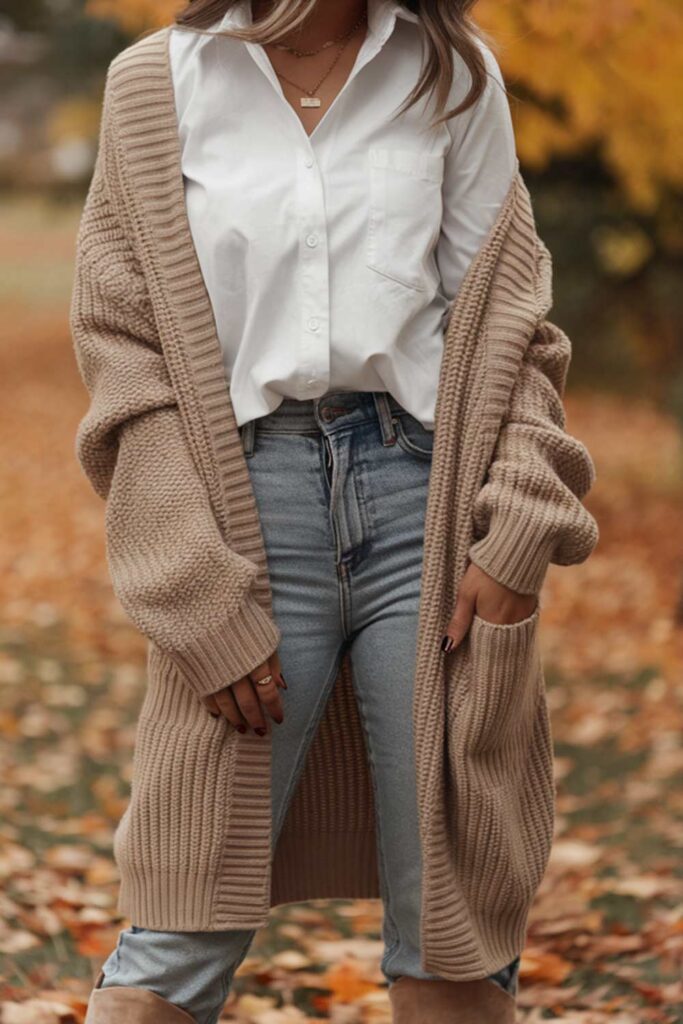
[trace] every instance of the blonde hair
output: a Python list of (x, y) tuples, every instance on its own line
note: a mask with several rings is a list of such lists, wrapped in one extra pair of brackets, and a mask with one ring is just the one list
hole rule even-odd
[[(417, 15), (423, 28), (426, 45), (426, 59), (419, 79), (398, 113), (405, 111), (427, 93), (434, 92), (436, 109), (435, 125), (465, 111), (477, 101), (486, 86), (487, 70), (479, 41), (484, 37), (469, 16), (476, 0), (399, 0), (404, 7)], [(286, 34), (300, 25), (320, 0), (272, 0), (272, 8), (267, 15), (242, 28), (235, 27), (212, 32), (262, 44), (278, 41)], [(191, 0), (175, 17), (175, 25), (201, 32), (218, 22), (238, 0)], [(470, 86), (466, 95), (458, 105), (450, 110), (445, 110), (454, 73), (453, 50), (460, 56), (470, 74)]]

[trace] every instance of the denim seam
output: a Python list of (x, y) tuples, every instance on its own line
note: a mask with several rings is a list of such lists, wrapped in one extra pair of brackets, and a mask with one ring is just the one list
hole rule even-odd
[(347, 642), (351, 636), (352, 613), (350, 588), (348, 584), (348, 567), (343, 558), (343, 545), (338, 528), (334, 511), (336, 505), (343, 502), (343, 495), (340, 494), (339, 481), (335, 474), (334, 450), (328, 435), (325, 435), (327, 448), (330, 456), (331, 463), (328, 475), (326, 470), (326, 478), (328, 479), (329, 501), (328, 516), (334, 540), (334, 559), (337, 572), (337, 582), (340, 599), (341, 622), (343, 637)]
[(315, 705), (315, 709), (308, 726), (300, 740), (294, 763), (295, 767), (290, 775), (283, 799), (278, 818), (274, 825), (273, 832), (273, 847), (277, 841), (284, 820), (285, 812), (294, 788), (298, 782), (303, 765), (302, 751), (307, 745), (309, 739), (316, 730), (328, 699), (331, 695), (330, 688), (336, 678), (343, 656), (347, 644), (343, 641), (335, 652), (330, 670), (327, 674)]
[[(381, 865), (381, 884), (385, 893), (384, 904), (384, 912), (387, 916), (396, 937), (382, 958), (384, 968), (389, 960), (400, 944), (400, 934), (391, 907), (391, 893), (389, 883), (389, 876), (384, 851), (380, 818), (380, 806), (378, 789), (376, 777), (375, 762), (364, 703), (360, 691), (360, 686), (355, 688), (366, 740), (367, 747), (371, 768), (371, 775), (376, 811), (376, 832), (377, 848)], [(352, 668), (352, 679), (355, 677)]]
[[(356, 565), (360, 559), (370, 547), (372, 539), (372, 518), (369, 513), (369, 504), (361, 469), (363, 461), (359, 459), (353, 459), (354, 492), (356, 497), (356, 504), (360, 525), (361, 536), (360, 543), (354, 546), (352, 564)], [(349, 622), (353, 621), (350, 616)]]

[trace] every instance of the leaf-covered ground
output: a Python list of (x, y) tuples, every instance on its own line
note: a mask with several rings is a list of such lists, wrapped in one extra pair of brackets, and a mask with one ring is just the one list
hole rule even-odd
[[(66, 319), (75, 212), (20, 207), (0, 221), (0, 293), (5, 327), (0, 354), (5, 400), (0, 406), (2, 532), (0, 540), (0, 1017), (3, 1024), (80, 1024), (93, 975), (114, 944), (122, 923), (115, 914), (116, 874), (111, 855), (111, 833), (125, 805), (136, 716), (144, 686), (144, 644), (114, 599), (107, 575), (102, 504), (92, 493), (72, 452), (76, 426), (87, 405), (74, 362)], [(571, 395), (568, 426), (591, 448), (599, 478), (588, 503), (601, 525), (601, 541), (594, 555), (583, 566), (551, 569), (544, 593), (541, 632), (555, 740), (558, 785), (557, 832), (551, 862), (533, 910), (521, 972), (520, 1019), (530, 1024), (552, 1019), (574, 1024), (683, 1023), (683, 881), (683, 748), (681, 744), (683, 630), (674, 623), (683, 580), (680, 516), (683, 458), (679, 431), (646, 402)], [(225, 1020), (274, 1024), (332, 1020), (342, 1024), (389, 1024), (390, 1014), (379, 966), (381, 906), (378, 902), (322, 901), (278, 908), (239, 971)]]

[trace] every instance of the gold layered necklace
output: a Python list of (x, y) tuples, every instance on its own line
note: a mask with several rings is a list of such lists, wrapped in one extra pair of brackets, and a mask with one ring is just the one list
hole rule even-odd
[(276, 48), (285, 50), (300, 58), (315, 55), (336, 44), (341, 43), (339, 50), (330, 66), (312, 89), (291, 80), (275, 69), (278, 77), (306, 94), (299, 99), (301, 107), (320, 107), (322, 103), (321, 98), (315, 95), (323, 83), (329, 76), (341, 57), (352, 36), (366, 20), (365, 10), (356, 23), (343, 34), (335, 39), (323, 43), (318, 49), (306, 51), (298, 50), (294, 47), (284, 44), (273, 44)]

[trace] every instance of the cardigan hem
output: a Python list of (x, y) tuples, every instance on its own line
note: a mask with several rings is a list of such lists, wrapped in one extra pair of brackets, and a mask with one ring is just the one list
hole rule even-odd
[(432, 961), (430, 957), (422, 957), (420, 963), (421, 970), (431, 974), (437, 974), (445, 980), (460, 982), (486, 980), (503, 969), (509, 966), (512, 961), (522, 954), (525, 944), (524, 939), (518, 946), (513, 943), (507, 952), (502, 948), (499, 952), (500, 958), (489, 958), (483, 966), (475, 969), (450, 971), (441, 959)]
[[(270, 907), (311, 901), (310, 891), (315, 891), (315, 899), (380, 899), (375, 830), (368, 828), (359, 830), (301, 831), (291, 830), (279, 837), (278, 856), (270, 890)], [(122, 879), (117, 904), (118, 911), (138, 927), (162, 931), (217, 931), (237, 929), (259, 928), (268, 925), (269, 909), (262, 913), (233, 913), (221, 898), (219, 881), (213, 895), (210, 885), (197, 884), (194, 870), (155, 870), (149, 874), (128, 869), (119, 852), (119, 867)], [(189, 892), (196, 897), (191, 910), (183, 912), (188, 903), (186, 897)], [(302, 871), (306, 881), (306, 889), (301, 886)], [(334, 884), (330, 882), (332, 867), (334, 871)]]

